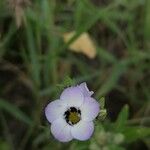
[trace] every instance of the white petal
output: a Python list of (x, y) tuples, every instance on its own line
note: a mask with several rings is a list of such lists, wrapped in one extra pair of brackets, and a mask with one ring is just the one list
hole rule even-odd
[(83, 104), (80, 108), (81, 112), (81, 118), (84, 120), (89, 121), (93, 121), (91, 120), (95, 119), (99, 112), (100, 111), (99, 104), (96, 100), (90, 97), (86, 97)]
[(72, 135), (74, 138), (82, 141), (87, 140), (92, 136), (94, 130), (94, 126), (93, 122), (86, 122), (81, 120), (81, 121), (72, 127), (71, 130)]
[(46, 106), (45, 111), (45, 113), (47, 120), (51, 123), (55, 120), (62, 116), (63, 116), (64, 112), (65, 112), (65, 108), (66, 108), (63, 102), (59, 100), (56, 100), (51, 102)]
[(89, 91), (88, 87), (87, 86), (86, 82), (84, 82), (80, 84), (79, 87), (81, 90), (84, 96), (84, 97), (88, 97), (92, 96), (94, 92), (93, 91)]
[(51, 127), (51, 131), (54, 137), (58, 140), (62, 142), (67, 142), (73, 139), (72, 135), (71, 134), (71, 126), (67, 124), (65, 120), (62, 118), (60, 118), (56, 120), (52, 123)]
[(80, 89), (81, 88), (75, 87), (70, 87), (66, 89), (62, 92), (62, 93), (60, 97), (60, 99), (64, 101), (68, 106), (80, 107), (83, 103), (84, 99), (84, 97)]

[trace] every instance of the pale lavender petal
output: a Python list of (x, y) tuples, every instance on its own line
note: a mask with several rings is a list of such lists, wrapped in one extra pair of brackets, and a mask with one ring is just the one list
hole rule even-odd
[(93, 91), (89, 91), (88, 87), (87, 86), (86, 82), (81, 83), (78, 87), (81, 89), (81, 90), (84, 96), (84, 97), (88, 97), (92, 96), (94, 92)]
[(84, 101), (84, 102), (80, 108), (81, 112), (81, 115), (82, 119), (87, 121), (91, 121), (96, 118), (96, 117), (98, 114), (100, 110), (99, 103), (94, 99), (90, 97), (86, 97)]
[(55, 120), (62, 116), (62, 118), (65, 111), (65, 109), (67, 109), (65, 105), (62, 101), (58, 100), (56, 100), (51, 102), (46, 106), (45, 111), (45, 113), (47, 120), (51, 123)]
[(75, 87), (70, 87), (66, 89), (62, 92), (62, 93), (60, 97), (60, 99), (64, 101), (68, 106), (80, 107), (83, 103), (84, 99), (84, 97), (80, 89), (81, 88)]
[(73, 138), (71, 134), (71, 126), (69, 126), (63, 118), (60, 118), (56, 120), (52, 123), (51, 127), (51, 131), (54, 137), (58, 140), (62, 142), (68, 142), (72, 140)]
[(90, 122), (86, 122), (81, 120), (80, 122), (75, 125), (71, 128), (71, 133), (73, 137), (74, 138), (82, 141), (87, 140), (92, 136), (94, 129), (94, 125), (92, 121)]

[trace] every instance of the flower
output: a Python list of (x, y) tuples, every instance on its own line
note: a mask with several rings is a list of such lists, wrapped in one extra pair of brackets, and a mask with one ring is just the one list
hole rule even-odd
[(87, 140), (92, 136), (94, 130), (94, 126), (93, 121), (96, 117), (100, 111), (99, 104), (95, 99), (91, 97), (94, 92), (93, 91), (89, 91), (85, 82), (79, 85), (66, 88), (61, 94), (59, 99), (51, 102), (46, 106), (45, 110), (45, 114), (47, 119), (51, 124), (51, 131), (54, 137), (58, 140), (62, 142), (67, 142), (72, 140), (73, 139), (77, 139), (82, 141)]

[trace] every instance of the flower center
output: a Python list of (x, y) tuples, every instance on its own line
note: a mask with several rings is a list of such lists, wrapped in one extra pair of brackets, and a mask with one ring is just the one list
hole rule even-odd
[(78, 123), (81, 119), (81, 111), (78, 109), (74, 107), (70, 107), (64, 114), (66, 122), (70, 125), (73, 125)]

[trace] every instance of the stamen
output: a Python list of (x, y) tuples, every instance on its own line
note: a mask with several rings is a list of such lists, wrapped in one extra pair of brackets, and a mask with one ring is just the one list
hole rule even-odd
[(73, 125), (78, 123), (81, 119), (81, 111), (78, 109), (74, 107), (70, 107), (64, 114), (66, 122), (70, 125)]

